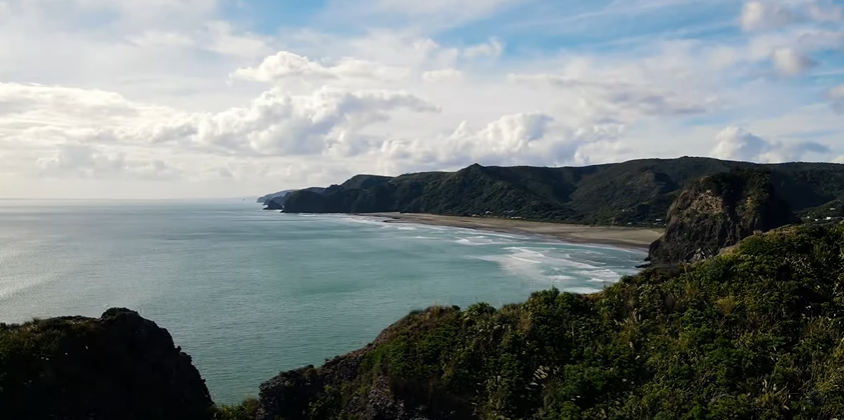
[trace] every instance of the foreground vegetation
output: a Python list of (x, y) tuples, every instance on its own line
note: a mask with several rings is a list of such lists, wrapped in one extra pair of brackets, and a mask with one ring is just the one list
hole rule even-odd
[(387, 383), (392, 398), (430, 419), (739, 419), (829, 419), (844, 415), (844, 225), (829, 227), (799, 226), (752, 236), (719, 256), (691, 266), (651, 269), (621, 281), (597, 295), (576, 295), (553, 290), (535, 293), (526, 302), (497, 309), (482, 303), (465, 309), (437, 307), (412, 314), (389, 328), (363, 353), (353, 380), (337, 379), (334, 368), (306, 369), (299, 373), (311, 384), (325, 384), (315, 392), (299, 390), (307, 414), (295, 418), (324, 419), (368, 418), (366, 408), (381, 384)]

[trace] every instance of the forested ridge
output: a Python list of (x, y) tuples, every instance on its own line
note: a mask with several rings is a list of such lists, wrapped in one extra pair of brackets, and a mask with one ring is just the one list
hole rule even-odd
[(334, 185), (321, 192), (297, 191), (286, 196), (283, 204), (268, 202), (269, 208), (282, 209), (286, 212), (329, 213), (404, 212), (468, 216), (520, 217), (525, 219), (571, 223), (630, 225), (658, 225), (662, 223), (671, 204), (682, 190), (691, 183), (704, 177), (740, 168), (770, 169), (773, 188), (796, 214), (803, 215), (829, 208), (835, 201), (844, 199), (844, 165), (828, 163), (789, 163), (764, 165), (707, 158), (684, 157), (675, 159), (648, 159), (609, 164), (580, 167), (488, 167), (473, 165), (455, 172), (433, 172), (409, 174), (393, 177), (358, 175), (340, 185)]

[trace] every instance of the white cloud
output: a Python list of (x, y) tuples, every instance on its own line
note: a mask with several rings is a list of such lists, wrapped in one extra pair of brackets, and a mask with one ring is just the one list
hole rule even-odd
[(408, 93), (385, 91), (351, 91), (324, 87), (308, 95), (289, 95), (278, 87), (265, 92), (246, 107), (233, 108), (220, 113), (181, 114), (164, 121), (113, 131), (112, 135), (124, 142), (139, 143), (146, 141), (153, 143), (168, 143), (210, 151), (251, 155), (312, 155), (330, 152), (345, 155), (359, 154), (372, 145), (373, 137), (362, 131), (369, 125), (389, 121), (389, 112), (401, 109), (417, 112), (436, 112), (437, 108), (423, 100)]
[(728, 127), (718, 134), (716, 138), (716, 145), (713, 151), (713, 155), (720, 158), (739, 160), (762, 160), (773, 149), (772, 145), (763, 139), (745, 130), (738, 127)]
[(164, 162), (156, 159), (145, 161), (127, 159), (124, 154), (116, 153), (108, 153), (100, 149), (91, 146), (72, 144), (64, 144), (58, 146), (53, 156), (36, 160), (41, 175), (51, 177), (110, 178), (130, 178), (150, 180), (173, 180), (178, 178), (182, 175), (179, 170), (168, 165)]
[(222, 21), (210, 21), (204, 24), (207, 32), (205, 46), (208, 51), (214, 52), (226, 56), (240, 57), (250, 59), (268, 54), (272, 51), (269, 45), (270, 39), (265, 37), (246, 32), (241, 32), (234, 28), (228, 22)]
[(748, 1), (743, 6), (741, 18), (741, 25), (744, 30), (752, 31), (757, 30), (774, 29), (782, 27), (797, 21), (799, 17), (789, 10), (772, 2), (756, 1)]
[[(723, 127), (738, 123), (763, 137), (736, 130), (721, 133), (714, 154), (769, 161), (807, 156), (824, 160), (843, 154), (844, 150), (828, 150), (843, 133), (833, 109), (844, 110), (841, 88), (829, 89), (827, 103), (819, 101), (818, 92), (770, 76), (759, 64), (773, 63), (773, 69), (798, 81), (816, 61), (820, 70), (835, 71), (821, 53), (842, 47), (839, 12), (825, 0), (774, 1), (745, 6), (742, 19), (746, 34), (728, 39), (693, 39), (694, 31), (675, 36), (649, 32), (592, 47), (592, 39), (604, 37), (570, 28), (565, 41), (548, 50), (546, 39), (526, 42), (524, 35), (543, 36), (535, 28), (517, 34), (496, 22), (501, 16), (518, 20), (532, 9), (558, 11), (559, 6), (523, 0), (474, 0), (418, 2), (383, 0), (367, 3), (333, 0), (326, 11), (310, 18), (313, 27), (255, 27), (222, 13), (224, 4), (214, 0), (78, 0), (44, 1), (0, 0), (0, 168), (0, 192), (49, 195), (52, 188), (102, 196), (116, 190), (139, 196), (215, 195), (329, 184), (359, 172), (397, 174), (411, 171), (455, 169), (470, 163), (553, 165), (588, 164), (642, 157), (709, 154), (712, 140)], [(596, 16), (644, 14), (657, 10), (693, 10), (692, 2), (643, 0), (596, 10), (591, 4), (576, 4)], [(471, 35), (458, 30), (466, 22), (474, 22)], [(166, 184), (144, 184), (159, 179), (171, 180)], [(735, 22), (738, 14), (715, 23)]]
[(472, 59), (480, 57), (496, 57), (500, 56), (504, 49), (504, 45), (497, 39), (491, 39), (489, 42), (472, 46), (469, 47), (463, 50), (463, 55), (467, 58)]
[(520, 113), (503, 116), (479, 129), (475, 129), (465, 120), (450, 134), (436, 139), (418, 139), (411, 141), (386, 141), (381, 150), (384, 154), (401, 163), (403, 167), (415, 170), (428, 170), (440, 168), (458, 168), (474, 163), (489, 165), (554, 165), (582, 163), (590, 158), (585, 153), (598, 151), (602, 148), (617, 149), (616, 141), (623, 131), (623, 126), (618, 124), (597, 124), (589, 127), (573, 128), (560, 124), (551, 116), (540, 113)]
[(564, 91), (576, 91), (581, 100), (580, 109), (597, 121), (621, 120), (631, 121), (642, 116), (696, 114), (703, 113), (717, 105), (717, 98), (712, 95), (688, 89), (674, 91), (654, 84), (640, 82), (636, 83), (604, 79), (599, 71), (591, 71), (592, 77), (582, 79), (573, 77), (548, 74), (525, 75), (521, 74), (509, 75), (510, 80), (519, 83), (548, 85)]
[(793, 24), (808, 22), (839, 22), (844, 21), (844, 7), (824, 0), (752, 0), (744, 3), (740, 20), (742, 28), (747, 31), (774, 30)]
[(829, 154), (830, 148), (817, 142), (805, 141), (788, 144), (764, 139), (740, 127), (731, 126), (724, 129), (716, 137), (716, 145), (712, 152), (713, 156), (720, 158), (745, 161), (768, 162), (782, 162), (797, 161), (804, 158), (808, 153)]
[(441, 70), (433, 70), (424, 72), (421, 77), (424, 82), (429, 83), (434, 83), (446, 81), (459, 81), (463, 79), (463, 74), (461, 71), (453, 69), (443, 69)]
[(286, 81), (302, 82), (309, 80), (326, 81), (343, 83), (347, 81), (396, 82), (406, 79), (409, 75), (409, 69), (395, 66), (386, 66), (375, 62), (347, 57), (340, 60), (334, 64), (326, 64), (309, 60), (308, 58), (285, 51), (281, 51), (264, 59), (259, 66), (241, 68), (232, 73), (232, 77), (245, 80), (282, 84)]
[(776, 69), (780, 74), (788, 76), (796, 76), (802, 74), (816, 64), (807, 57), (791, 48), (777, 48), (772, 55), (772, 60)]

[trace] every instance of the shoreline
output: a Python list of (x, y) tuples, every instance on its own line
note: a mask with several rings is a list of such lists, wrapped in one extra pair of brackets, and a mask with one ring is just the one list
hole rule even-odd
[(579, 225), (507, 219), (449, 216), (418, 213), (354, 213), (355, 216), (382, 218), (385, 223), (407, 223), (464, 228), (485, 231), (543, 237), (574, 244), (591, 245), (604, 245), (643, 251), (647, 251), (650, 244), (661, 236), (663, 230), (659, 228), (639, 228)]

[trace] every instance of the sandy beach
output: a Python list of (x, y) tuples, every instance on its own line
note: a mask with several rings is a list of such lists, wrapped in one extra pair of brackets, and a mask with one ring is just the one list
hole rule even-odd
[(394, 223), (411, 223), (466, 228), (516, 234), (545, 236), (571, 243), (596, 244), (609, 245), (630, 248), (647, 249), (649, 245), (661, 235), (663, 230), (658, 228), (639, 228), (596, 226), (535, 222), (520, 220), (487, 218), (447, 216), (427, 214), (393, 213), (366, 213), (359, 216), (383, 218), (385, 222)]

